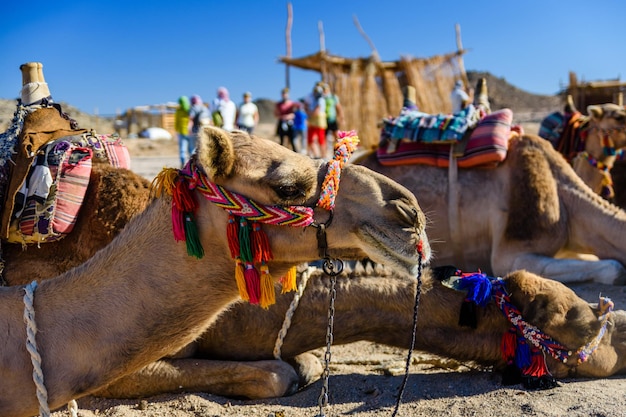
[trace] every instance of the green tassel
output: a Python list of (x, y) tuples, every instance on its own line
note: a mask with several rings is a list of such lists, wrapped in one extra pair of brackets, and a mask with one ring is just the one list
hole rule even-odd
[(203, 257), (204, 251), (201, 243), (199, 237), (198, 229), (194, 219), (192, 213), (185, 213), (184, 216), (185, 221), (184, 228), (185, 228), (186, 246), (188, 255), (193, 256), (199, 259)]
[(253, 262), (252, 250), (250, 232), (251, 234), (251, 228), (249, 224), (245, 218), (240, 218), (239, 238), (240, 252), (240, 257), (244, 263), (249, 262)]

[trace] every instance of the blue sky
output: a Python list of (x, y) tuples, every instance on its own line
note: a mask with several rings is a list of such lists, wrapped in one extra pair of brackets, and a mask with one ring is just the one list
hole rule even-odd
[[(134, 106), (175, 101), (181, 95), (199, 94), (206, 100), (211, 99), (219, 86), (226, 86), (238, 104), (244, 91), (250, 90), (255, 98), (278, 99), (285, 82), (285, 68), (277, 59), (286, 53), (285, 36), (287, 1), (266, 0), (142, 1), (32, 1), (3, 2), (0, 17), (0, 98), (18, 98), (21, 85), (20, 64), (31, 61), (43, 62), (45, 76), (55, 100), (69, 103), (86, 112), (110, 115)], [(567, 84), (569, 71), (573, 71), (583, 80), (626, 79), (626, 4), (623, 0), (571, 1), (530, 0), (514, 2), (478, 0), (471, 2), (442, 2), (415, 0), (354, 1), (328, 0), (293, 0), (292, 55), (298, 57), (319, 51), (318, 21), (323, 23), (326, 51), (346, 57), (369, 56), (371, 49), (352, 21), (355, 15), (384, 60), (396, 60), (402, 55), (426, 57), (456, 50), (455, 24), (460, 23), (463, 45), (469, 51), (464, 57), (466, 70), (488, 71), (529, 92), (543, 94), (554, 94)], [(293, 99), (304, 96), (319, 77), (316, 73), (291, 68), (290, 75)]]

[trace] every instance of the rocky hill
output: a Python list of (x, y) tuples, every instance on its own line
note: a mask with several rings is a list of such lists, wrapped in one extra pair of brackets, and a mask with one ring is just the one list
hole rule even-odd
[[(491, 105), (493, 110), (506, 107), (512, 109), (515, 113), (515, 121), (519, 123), (528, 122), (538, 122), (549, 113), (561, 109), (562, 101), (558, 95), (550, 96), (529, 93), (510, 84), (503, 78), (497, 77), (487, 72), (468, 71), (467, 74), (470, 85), (474, 86), (479, 78), (486, 78), (487, 82)], [(67, 103), (61, 103), (64, 111), (77, 121), (79, 126), (93, 128), (99, 132), (113, 132), (113, 121), (82, 112)], [(16, 106), (16, 101), (12, 99), (0, 99), (0, 131), (5, 131), (12, 119)], [(274, 123), (273, 109), (275, 101), (261, 98), (255, 101), (259, 107), (260, 119), (261, 123)]]

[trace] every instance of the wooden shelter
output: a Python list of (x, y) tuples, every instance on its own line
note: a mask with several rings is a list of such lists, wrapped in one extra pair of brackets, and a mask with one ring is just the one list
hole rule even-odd
[(322, 80), (330, 85), (332, 91), (339, 96), (344, 111), (345, 123), (344, 130), (357, 129), (362, 148), (371, 149), (378, 147), (379, 131), (379, 124), (382, 118), (390, 115), (397, 116), (402, 108), (403, 100), (402, 88), (411, 84), (416, 90), (416, 104), (421, 111), (433, 114), (451, 112), (450, 94), (456, 80), (461, 79), (467, 88), (467, 79), (462, 60), (463, 48), (455, 52), (426, 58), (401, 57), (398, 61), (381, 61), (375, 51), (371, 56), (364, 58), (347, 58), (329, 54), (323, 50), (311, 55), (299, 58), (281, 57), (280, 61), (288, 66), (319, 72)]
[(576, 108), (585, 113), (588, 105), (608, 103), (614, 103), (620, 105), (624, 105), (624, 94), (626, 91), (626, 82), (623, 82), (618, 79), (612, 80), (584, 82), (586, 81), (579, 82), (575, 73), (570, 71), (569, 76), (569, 85), (566, 90), (566, 95), (571, 95)]

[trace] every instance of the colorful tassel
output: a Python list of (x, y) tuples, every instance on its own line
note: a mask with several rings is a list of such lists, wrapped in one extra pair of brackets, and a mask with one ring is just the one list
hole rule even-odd
[(185, 236), (184, 215), (173, 203), (171, 208), (172, 216), (172, 228), (175, 240), (176, 241), (185, 241)]
[(245, 263), (249, 263), (253, 261), (250, 237), (250, 226), (245, 218), (241, 217), (239, 220), (239, 252), (240, 256)]
[(246, 284), (246, 287), (249, 298), (249, 302), (252, 304), (259, 304), (260, 298), (260, 280), (259, 273), (251, 262), (245, 262), (244, 276)]
[(518, 368), (523, 369), (528, 368), (531, 364), (531, 350), (527, 342), (523, 336), (518, 335), (517, 340), (517, 346), (515, 352), (515, 363)]
[(517, 338), (516, 332), (514, 328), (509, 328), (509, 330), (503, 335), (501, 343), (501, 350), (503, 359), (508, 363), (512, 363), (515, 357), (516, 344)]
[(272, 277), (270, 274), (268, 266), (263, 263), (260, 268), (261, 272), (260, 283), (260, 307), (267, 309), (271, 305), (275, 304), (275, 295), (274, 282)]
[(554, 388), (557, 384), (556, 380), (548, 371), (543, 352), (536, 348), (533, 348), (530, 363), (530, 365), (522, 370), (522, 378), (525, 388), (530, 389), (547, 389)]
[(476, 304), (472, 301), (466, 300), (463, 301), (460, 309), (458, 325), (464, 327), (469, 327), (475, 329), (477, 328), (477, 319)]
[(185, 219), (184, 227), (187, 251), (188, 255), (194, 256), (200, 260), (204, 255), (204, 251), (201, 243), (199, 237), (198, 229), (192, 213), (185, 213), (184, 217)]
[(177, 206), (181, 211), (186, 212), (195, 212), (197, 207), (197, 203), (193, 195), (189, 189), (186, 182), (182, 180), (176, 182), (173, 190), (172, 191), (173, 204)]
[(259, 222), (253, 222), (252, 227), (252, 247), (254, 262), (259, 263), (264, 263), (269, 261), (273, 259), (273, 254), (272, 254), (268, 238), (264, 231), (263, 231)]
[(296, 284), (297, 268), (294, 266), (287, 271), (286, 275), (281, 278), (282, 290), (283, 294), (288, 292), (295, 291), (297, 288)]
[(236, 259), (240, 256), (239, 237), (239, 223), (235, 215), (229, 214), (227, 226), (227, 239), (232, 259)]
[(236, 258), (235, 271), (235, 278), (240, 296), (244, 301), (249, 301), (249, 296), (247, 291), (246, 282), (244, 275), (244, 267), (242, 262), (240, 258)]
[(164, 168), (153, 180), (150, 186), (150, 194), (151, 198), (160, 197), (165, 194), (172, 195), (172, 191), (178, 178), (180, 171), (174, 168)]

